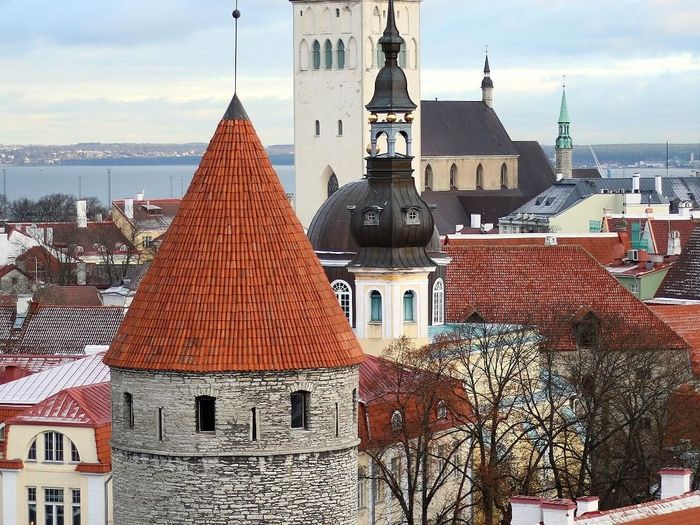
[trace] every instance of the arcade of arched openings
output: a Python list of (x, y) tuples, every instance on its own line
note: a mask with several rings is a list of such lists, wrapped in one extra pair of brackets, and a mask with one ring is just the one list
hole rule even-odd
[(452, 157), (428, 157), (424, 156), (421, 160), (423, 179), (423, 188), (435, 191), (466, 190), (497, 190), (518, 188), (518, 156), (504, 156), (482, 157), (478, 156)]

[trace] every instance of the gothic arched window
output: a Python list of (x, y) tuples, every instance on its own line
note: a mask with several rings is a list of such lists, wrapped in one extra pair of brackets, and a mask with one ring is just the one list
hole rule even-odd
[(346, 317), (351, 324), (352, 322), (352, 291), (348, 283), (344, 281), (339, 280), (332, 283), (332, 288), (341, 307)]
[(476, 171), (476, 188), (479, 189), (483, 189), (484, 184), (483, 179), (483, 168), (482, 164), (479, 164)]
[(333, 61), (333, 51), (332, 44), (330, 40), (326, 40), (324, 45), (325, 63), (325, 69), (332, 69)]
[(327, 188), (327, 195), (329, 199), (337, 190), (338, 192), (339, 185), (337, 177), (333, 172), (329, 178)]
[(321, 66), (321, 50), (320, 43), (316, 40), (315, 40), (312, 47), (312, 57), (313, 69), (319, 70)]
[(395, 410), (392, 415), (391, 420), (391, 427), (393, 431), (400, 431), (403, 425), (403, 418), (401, 413), (399, 410)]
[(504, 162), (501, 168), (501, 187), (503, 188), (507, 188), (508, 186), (508, 168), (507, 166)]
[(345, 46), (342, 40), (339, 40), (337, 44), (337, 59), (338, 69), (345, 69), (346, 57)]
[(457, 189), (457, 178), (458, 172), (456, 164), (452, 164), (451, 168), (450, 169), (450, 189)]
[(433, 171), (431, 166), (427, 165), (425, 169), (425, 175), (424, 186), (425, 190), (432, 190), (433, 184)]
[(435, 326), (444, 324), (444, 283), (442, 279), (437, 279), (433, 285), (432, 324)]

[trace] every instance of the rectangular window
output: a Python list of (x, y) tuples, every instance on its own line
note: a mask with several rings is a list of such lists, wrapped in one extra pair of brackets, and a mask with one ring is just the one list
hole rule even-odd
[(132, 394), (128, 393), (124, 393), (124, 418), (125, 424), (127, 428), (134, 428), (134, 413), (133, 398)]
[(640, 291), (640, 283), (636, 279), (631, 281), (630, 286), (630, 292), (636, 295), (639, 295)]
[(368, 481), (365, 474), (364, 470), (360, 469), (358, 472), (358, 508), (367, 508), (368, 485)]
[(372, 292), (371, 297), (371, 322), (382, 322), (382, 298), (379, 292)]
[(339, 407), (338, 403), (335, 403), (335, 437), (339, 437), (340, 428), (339, 415)]
[(81, 525), (81, 493), (79, 489), (72, 489), (72, 520), (71, 525)]
[(152, 240), (153, 240), (151, 236), (144, 236), (143, 239), (143, 246), (147, 248), (152, 246)]
[(398, 456), (391, 459), (391, 474), (393, 479), (396, 483), (401, 484), (401, 460)]
[(216, 407), (215, 405), (216, 399), (209, 396), (201, 396), (196, 398), (197, 432), (215, 432), (216, 428)]
[(46, 488), (44, 496), (45, 500), (45, 521), (46, 525), (65, 525), (64, 516), (64, 493), (63, 489), (50, 489)]
[(50, 461), (61, 462), (64, 460), (63, 449), (63, 435), (56, 432), (48, 432), (44, 434), (45, 440), (45, 452), (44, 456), (45, 461)]
[(375, 480), (374, 478), (373, 491), (373, 500), (376, 502), (382, 502), (384, 499), (384, 493), (385, 489), (384, 485), (384, 481), (382, 477), (382, 472), (380, 467), (375, 463), (373, 469)]
[(157, 412), (157, 434), (159, 442), (164, 440), (164, 408), (160, 407)]
[(28, 487), (27, 490), (28, 512), (28, 516), (29, 524), (37, 524), (37, 504), (36, 497), (37, 495), (35, 487)]
[(414, 294), (411, 292), (406, 292), (404, 295), (404, 322), (415, 322), (414, 311)]
[(257, 408), (251, 408), (251, 441), (258, 441), (258, 417)]
[(308, 413), (307, 415), (308, 405), (308, 392), (299, 391), (291, 394), (291, 428), (296, 429), (308, 429)]

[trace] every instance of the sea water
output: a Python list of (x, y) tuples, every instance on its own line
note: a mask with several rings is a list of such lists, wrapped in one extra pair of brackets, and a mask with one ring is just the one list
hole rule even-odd
[[(83, 197), (96, 197), (105, 204), (108, 202), (108, 179), (111, 178), (111, 196), (113, 200), (135, 197), (137, 193), (143, 191), (146, 199), (171, 198), (180, 198), (186, 191), (197, 168), (197, 165), (158, 165), (150, 166), (0, 166), (6, 172), (5, 179), (8, 201), (24, 197), (36, 200), (45, 195), (55, 193), (65, 193)], [(287, 193), (294, 193), (294, 167), (286, 165), (276, 165), (274, 167)], [(0, 184), (2, 184), (2, 171), (0, 171)]]

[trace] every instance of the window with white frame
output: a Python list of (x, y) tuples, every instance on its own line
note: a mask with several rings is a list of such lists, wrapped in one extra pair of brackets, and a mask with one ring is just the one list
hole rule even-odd
[(444, 324), (444, 283), (442, 279), (437, 279), (433, 286), (432, 322), (433, 326), (442, 325)]
[(28, 518), (30, 524), (34, 523), (35, 525), (37, 522), (37, 491), (36, 487), (27, 487)]
[(81, 525), (81, 491), (78, 489), (72, 489), (71, 492), (72, 499), (71, 504), (71, 525)]
[(63, 434), (56, 432), (46, 432), (44, 435), (44, 461), (62, 462), (64, 461), (63, 440)]
[(640, 291), (640, 284), (638, 280), (635, 279), (630, 282), (630, 292), (636, 295), (639, 295)]
[(370, 295), (370, 307), (371, 312), (370, 317), (370, 322), (377, 323), (382, 322), (382, 297), (379, 291), (373, 290)]
[(411, 209), (406, 212), (406, 225), (419, 225), (421, 224), (419, 211), (415, 209)]
[(339, 280), (333, 283), (332, 288), (340, 305), (343, 312), (350, 323), (352, 323), (352, 290), (347, 282)]
[(64, 525), (65, 521), (64, 510), (64, 490), (55, 488), (46, 488), (44, 491), (44, 500), (45, 522), (46, 525)]

